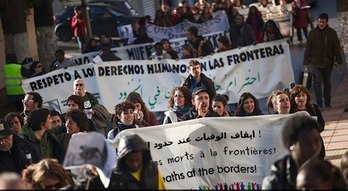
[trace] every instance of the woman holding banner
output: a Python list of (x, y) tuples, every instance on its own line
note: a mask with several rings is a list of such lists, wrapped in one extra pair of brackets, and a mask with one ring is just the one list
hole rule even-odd
[(274, 20), (268, 20), (265, 24), (265, 26), (263, 38), (263, 42), (274, 41), (274, 40), (278, 40), (283, 38), (283, 36), (280, 31), (277, 25)]
[(290, 112), (290, 101), (288, 93), (284, 91), (278, 90), (274, 90), (267, 100), (267, 106), (269, 113), (274, 114), (289, 114)]
[(173, 123), (178, 122), (181, 116), (187, 112), (188, 112), (189, 108), (192, 107), (191, 94), (190, 90), (183, 86), (179, 87), (175, 87), (171, 92), (170, 99), (169, 97), (168, 103), (170, 110), (164, 112), (165, 116), (163, 123), (164, 124)]
[(115, 106), (115, 115), (113, 129), (110, 130), (107, 135), (107, 139), (112, 140), (115, 138), (118, 133), (124, 130), (129, 129), (135, 128), (139, 128), (139, 126), (134, 123), (135, 121), (135, 116), (136, 114), (134, 113), (135, 109), (135, 105), (131, 102), (129, 101), (125, 101), (120, 103)]
[(240, 97), (235, 115), (236, 116), (250, 116), (259, 115), (263, 115), (262, 111), (260, 110), (259, 103), (255, 96), (252, 94), (248, 92), (244, 92)]
[(212, 100), (212, 105), (213, 111), (215, 111), (219, 116), (224, 117), (228, 117), (233, 115), (227, 110), (227, 104), (229, 97), (226, 95), (225, 95), (218, 94), (214, 96)]
[[(300, 111), (306, 111), (312, 116), (316, 116), (317, 118), (317, 122), (319, 127), (319, 131), (322, 132), (324, 129), (325, 125), (325, 121), (318, 106), (315, 104), (310, 103), (311, 99), (310, 93), (306, 87), (302, 85), (295, 85), (290, 91), (291, 113), (294, 113)], [(323, 159), (326, 156), (324, 144), (323, 146), (320, 155)], [(322, 143), (324, 143), (323, 141), (322, 139)]]

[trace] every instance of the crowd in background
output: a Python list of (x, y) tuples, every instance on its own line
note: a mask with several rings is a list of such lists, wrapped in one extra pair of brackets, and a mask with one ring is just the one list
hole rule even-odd
[[(67, 112), (63, 114), (42, 107), (43, 100), (40, 94), (36, 92), (25, 93), (16, 112), (9, 112), (0, 123), (0, 172), (9, 174), (0, 175), (0, 189), (21, 188), (41, 189), (76, 188), (76, 178), (72, 172), (63, 168), (62, 164), (73, 135), (85, 132), (98, 132), (106, 139), (114, 139), (122, 130), (172, 123), (206, 117), (246, 117), (265, 114), (260, 109), (258, 101), (252, 93), (244, 92), (240, 97), (238, 103), (234, 104), (234, 110), (228, 110), (228, 96), (216, 93), (214, 81), (202, 73), (201, 64), (193, 58), (208, 56), (215, 53), (212, 44), (199, 34), (197, 27), (190, 27), (187, 32), (187, 43), (183, 45), (183, 58), (192, 58), (187, 65), (189, 75), (180, 85), (172, 89), (168, 104), (168, 110), (162, 112), (160, 119), (148, 108), (139, 92), (131, 92), (124, 102), (115, 105), (115, 113), (110, 113), (86, 88), (87, 84), (81, 79), (75, 80), (66, 104)], [(288, 114), (304, 111), (309, 112), (307, 116), (296, 116), (284, 124), (282, 135), (283, 142), (290, 154), (275, 163), (270, 175), (264, 179), (263, 188), (272, 189), (343, 189), (347, 188), (347, 153), (343, 157), (341, 171), (325, 159), (325, 149), (320, 133), (325, 129), (325, 121), (321, 113), (321, 105), (312, 103), (309, 91), (304, 85), (295, 85), (290, 91), (274, 90), (266, 101), (269, 114)], [(242, 1), (216, 0), (212, 2), (201, 0), (190, 7), (182, 0), (178, 7), (170, 7), (167, 1), (162, 0), (161, 9), (157, 10), (153, 21), (147, 15), (133, 25), (136, 38), (133, 44), (155, 42), (146, 35), (146, 24), (151, 22), (162, 27), (172, 26), (186, 19), (192, 22), (201, 23), (211, 19), (213, 13), (219, 10), (226, 10), (230, 24), (229, 36), (221, 36), (218, 40), (218, 52), (283, 38), (276, 23), (272, 20), (264, 21), (257, 6), (267, 6), (262, 0), (255, 6), (250, 6), (247, 18), (239, 14), (236, 7), (243, 6)], [(120, 158), (116, 161), (118, 165), (111, 177), (113, 188), (131, 188), (166, 189), (157, 167), (152, 164), (150, 152), (140, 137), (126, 137), (124, 141), (136, 150), (118, 150)], [(80, 33), (78, 27), (75, 32), (81, 52), (102, 51), (100, 56), (103, 61), (116, 61), (120, 59), (109, 50), (120, 45), (107, 36), (101, 36), (99, 45), (96, 39), (90, 39), (85, 48), (83, 44), (84, 39), (79, 37)], [(171, 47), (168, 38), (154, 43), (154, 52), (148, 59), (180, 59), (175, 51)], [(296, 6), (304, 7), (305, 0), (295, 0), (290, 2), (294, 9), (294, 27), (297, 31), (298, 40), (302, 42), (301, 30), (307, 39), (310, 35), (307, 30), (308, 24), (298, 24), (306, 15), (300, 16), (303, 9), (297, 10)], [(77, 65), (65, 57), (64, 50), (58, 49), (55, 54), (56, 60), (52, 62), (51, 71)], [(45, 73), (40, 62), (33, 62), (27, 77), (34, 77)], [(83, 187), (99, 189), (103, 188), (98, 178), (84, 181)], [(94, 166), (86, 166), (87, 177), (100, 177)], [(75, 25), (83, 20), (79, 14), (80, 8), (75, 8), (76, 18), (71, 21)], [(321, 184), (313, 184), (316, 178)], [(317, 116), (316, 121), (308, 116)], [(318, 18), (329, 20), (324, 16)], [(12, 59), (9, 63), (16, 62)], [(131, 145), (128, 141), (134, 141)]]

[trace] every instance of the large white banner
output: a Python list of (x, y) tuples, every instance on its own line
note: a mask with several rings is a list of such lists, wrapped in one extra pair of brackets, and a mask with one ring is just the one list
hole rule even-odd
[(132, 129), (121, 132), (115, 139), (110, 141), (117, 149), (117, 139), (125, 134), (137, 134), (144, 139), (151, 152), (153, 160), (157, 163), (166, 185), (167, 189), (208, 190), (260, 190), (263, 178), (269, 174), (271, 166), (275, 160), (279, 159), (288, 153), (281, 141), (281, 133), (282, 125), (289, 115), (262, 115), (264, 116), (242, 117), (232, 117), (204, 118), (191, 120), (172, 124), (142, 128)]
[(269, 20), (274, 20), (277, 24), (283, 36), (287, 37), (288, 36), (292, 36), (292, 8), (291, 4), (279, 5), (275, 6), (271, 5), (264, 7), (257, 5), (260, 3), (254, 3), (256, 4), (252, 4), (247, 8), (238, 8), (239, 13), (243, 15), (246, 19), (247, 18), (250, 6), (256, 6), (261, 13), (264, 21), (265, 22)]
[[(144, 43), (146, 44), (129, 45), (110, 49), (114, 52), (114, 54), (123, 60), (147, 60), (154, 51), (155, 53), (154, 47), (154, 43)], [(100, 52), (94, 52), (73, 56), (71, 59), (79, 65), (84, 64), (91, 63), (94, 57), (101, 54), (101, 50)], [(203, 36), (213, 44), (215, 50), (219, 49), (218, 48), (218, 43), (217, 39), (221, 36), (225, 36), (229, 38), (229, 32), (218, 32), (214, 33), (204, 34)], [(175, 39), (171, 40), (171, 45), (174, 50), (178, 53), (179, 58), (183, 57), (182, 56), (182, 51), (181, 46), (186, 43), (187, 43), (187, 38), (177, 38), (179, 39)]]
[[(44, 105), (63, 113), (66, 111), (66, 99), (73, 93), (73, 81), (78, 78), (84, 79), (87, 91), (95, 95), (102, 104), (112, 113), (115, 105), (125, 100), (128, 94), (133, 91), (140, 93), (144, 101), (151, 111), (162, 111), (167, 110), (167, 102), (171, 90), (182, 83), (188, 75), (187, 64), (192, 59), (173, 60), (169, 59), (167, 60), (134, 60), (107, 62), (96, 64), (87, 64), (54, 71), (41, 76), (28, 79), (22, 81), (22, 87), (25, 92), (34, 91), (40, 93), (44, 101)], [(230, 95), (229, 103), (236, 103), (243, 92), (249, 92), (253, 94), (258, 98), (268, 97), (273, 90), (288, 87), (288, 84), (294, 82), (294, 78), (290, 58), (290, 53), (288, 44), (284, 41), (273, 41), (275, 42), (264, 43), (223, 52), (197, 59), (201, 64), (203, 73), (214, 81), (217, 93)]]
[[(168, 27), (162, 27), (157, 25), (151, 24), (147, 25), (146, 28), (148, 36), (154, 39), (154, 41), (159, 41), (164, 38), (169, 39), (175, 39), (183, 37), (186, 37), (187, 32), (190, 26), (196, 26), (200, 35), (222, 31), (228, 31), (230, 27), (228, 19), (225, 11), (218, 11), (213, 14), (213, 18), (203, 23), (193, 23), (186, 20), (174, 26)], [(132, 43), (135, 38), (131, 31), (132, 31), (131, 25), (126, 25), (118, 27), (118, 31), (121, 36), (119, 37), (124, 38), (130, 38), (129, 42)]]

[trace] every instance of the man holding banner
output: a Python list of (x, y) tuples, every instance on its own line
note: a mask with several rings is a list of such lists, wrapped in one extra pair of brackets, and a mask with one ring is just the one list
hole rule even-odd
[(194, 26), (191, 26), (188, 30), (187, 37), (188, 41), (191, 46), (197, 50), (199, 56), (202, 57), (212, 54), (214, 54), (214, 49), (212, 43), (208, 40), (201, 36), (198, 36), (198, 28)]
[(197, 87), (197, 88), (193, 90), (192, 97), (192, 102), (194, 106), (191, 108), (190, 108), (188, 112), (181, 117), (181, 120), (187, 120), (205, 117), (219, 117), (219, 115), (211, 109), (210, 104), (209, 92), (206, 88), (202, 87)]

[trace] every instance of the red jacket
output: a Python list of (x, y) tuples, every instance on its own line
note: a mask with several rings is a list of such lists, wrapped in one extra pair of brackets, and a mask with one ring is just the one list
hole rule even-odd
[(74, 35), (75, 37), (78, 36), (82, 36), (86, 35), (86, 27), (84, 18), (80, 18), (78, 22), (78, 16), (76, 15), (75, 14), (72, 18), (71, 23), (71, 27), (72, 27), (74, 31)]
[(306, 8), (304, 7), (308, 5), (307, 4), (305, 0), (300, 0), (300, 5), (298, 6), (295, 1), (292, 2), (293, 12), (294, 19), (293, 24), (294, 27), (296, 28), (300, 28), (307, 27), (308, 25), (308, 8)]

